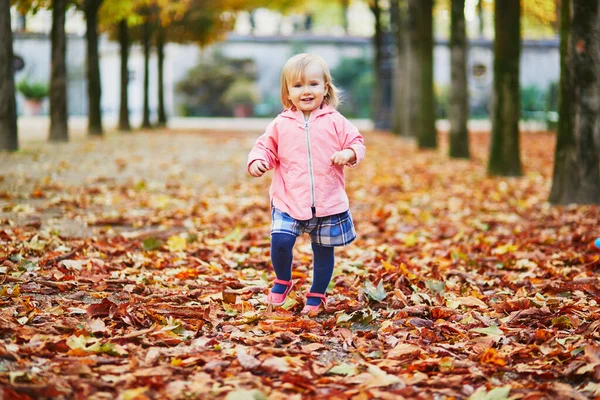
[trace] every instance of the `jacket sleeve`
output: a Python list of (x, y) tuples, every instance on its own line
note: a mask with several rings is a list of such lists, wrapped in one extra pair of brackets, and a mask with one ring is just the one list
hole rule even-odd
[(278, 160), (277, 153), (278, 155), (278, 135), (275, 121), (272, 121), (267, 127), (266, 131), (256, 141), (254, 146), (248, 155), (247, 170), (248, 170), (253, 162), (260, 160), (267, 162), (269, 170), (274, 168)]
[(365, 156), (366, 149), (364, 143), (364, 139), (356, 127), (344, 117), (342, 115), (343, 121), (343, 128), (340, 133), (341, 137), (340, 137), (343, 149), (352, 149), (356, 155), (356, 161), (349, 166), (354, 167), (360, 163)]

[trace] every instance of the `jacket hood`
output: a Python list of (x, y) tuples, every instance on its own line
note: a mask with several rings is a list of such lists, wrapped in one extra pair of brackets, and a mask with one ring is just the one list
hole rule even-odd
[[(324, 103), (322, 106), (312, 111), (309, 119), (312, 120), (321, 116), (333, 113), (337, 111), (332, 107)], [(301, 110), (297, 110), (293, 111), (290, 109), (285, 109), (279, 116), (296, 120), (304, 124), (304, 116)]]

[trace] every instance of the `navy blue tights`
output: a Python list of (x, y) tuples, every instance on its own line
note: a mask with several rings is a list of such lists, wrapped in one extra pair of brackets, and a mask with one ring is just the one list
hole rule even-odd
[[(279, 279), (288, 281), (291, 280), (291, 270), (293, 255), (293, 248), (296, 240), (295, 236), (283, 233), (273, 233), (271, 240), (271, 257), (276, 276)], [(312, 248), (314, 256), (313, 277), (313, 282), (310, 291), (314, 293), (326, 294), (325, 293), (332, 276), (334, 264), (334, 248), (321, 246), (312, 242)], [(284, 293), (288, 286), (279, 284), (275, 284), (272, 290), (275, 293)], [(322, 301), (318, 298), (307, 298), (307, 305), (317, 305)]]

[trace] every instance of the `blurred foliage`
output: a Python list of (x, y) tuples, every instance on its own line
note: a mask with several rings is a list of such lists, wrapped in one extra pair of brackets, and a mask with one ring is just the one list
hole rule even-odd
[(18, 91), (22, 93), (25, 98), (33, 100), (41, 100), (48, 96), (49, 92), (49, 87), (47, 83), (39, 82), (30, 82), (25, 79), (18, 83), (16, 87)]
[(523, 120), (538, 121), (545, 121), (549, 130), (555, 130), (558, 119), (558, 82), (551, 82), (546, 89), (535, 85), (530, 85), (521, 87), (521, 114)]
[[(560, 0), (521, 0), (522, 30), (522, 34), (524, 38), (534, 38), (553, 37), (558, 34), (558, 28), (557, 11)], [(450, 11), (451, 0), (436, 0), (434, 7), (434, 19), (436, 35), (440, 37), (449, 37)], [(488, 36), (492, 34), (493, 26), (494, 0), (478, 0), (483, 2), (482, 5), (484, 15), (484, 19)], [(465, 12), (472, 15), (476, 14), (474, 9), (477, 5), (477, 0), (472, 3), (472, 9)], [(479, 21), (475, 17), (471, 23), (477, 25)]]
[(450, 90), (449, 86), (445, 85), (444, 86), (438, 85), (434, 86), (435, 97), (436, 113), (436, 117), (442, 119), (448, 118), (448, 113)]
[(546, 111), (546, 92), (536, 85), (528, 85), (520, 88), (521, 96), (521, 110), (523, 116), (526, 120), (528, 116), (532, 116), (534, 112), (542, 111)]
[(223, 95), (223, 102), (230, 107), (241, 105), (254, 107), (260, 101), (260, 94), (257, 85), (252, 81), (244, 79), (238, 79), (234, 81)]
[[(253, 61), (248, 59), (230, 59), (217, 52), (211, 56), (202, 58), (198, 64), (188, 72), (187, 76), (176, 85), (176, 92), (181, 95), (183, 100), (179, 107), (179, 112), (184, 116), (229, 116), (233, 115), (234, 98), (239, 99), (243, 96), (254, 101), (259, 99), (248, 93), (249, 88), (247, 84), (253, 82), (256, 77), (256, 69)], [(247, 92), (242, 94), (242, 88)]]
[(546, 111), (558, 111), (559, 86), (559, 82), (553, 82), (549, 84), (547, 93), (546, 94)]
[(557, 12), (560, 0), (522, 0), (521, 3), (522, 7), (523, 25), (524, 32), (538, 31), (541, 33), (557, 34), (558, 30), (558, 25)]
[(349, 118), (368, 118), (371, 110), (371, 102), (373, 82), (373, 65), (371, 59), (363, 57), (357, 58), (342, 58), (336, 68), (332, 70), (333, 82), (342, 92), (342, 102), (338, 108), (340, 112)]

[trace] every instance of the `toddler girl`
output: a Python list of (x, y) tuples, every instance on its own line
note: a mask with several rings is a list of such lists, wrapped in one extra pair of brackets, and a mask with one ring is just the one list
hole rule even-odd
[(325, 293), (332, 276), (334, 264), (334, 247), (348, 245), (356, 236), (345, 189), (344, 166), (354, 167), (363, 159), (365, 152), (363, 137), (354, 126), (335, 109), (339, 102), (339, 91), (333, 84), (329, 69), (322, 58), (315, 55), (303, 53), (289, 59), (283, 69), (281, 77), (281, 100), (285, 109), (268, 126), (265, 133), (258, 138), (248, 157), (248, 171), (251, 176), (260, 177), (268, 170), (275, 169), (269, 193), (271, 201), (272, 216), (271, 235), (271, 258), (277, 279), (268, 296), (269, 303), (276, 307), (284, 303), (293, 286), (291, 279), (292, 251), (297, 237), (305, 232), (310, 234), (314, 256), (313, 265), (313, 282), (302, 314), (317, 313), (326, 301)]

